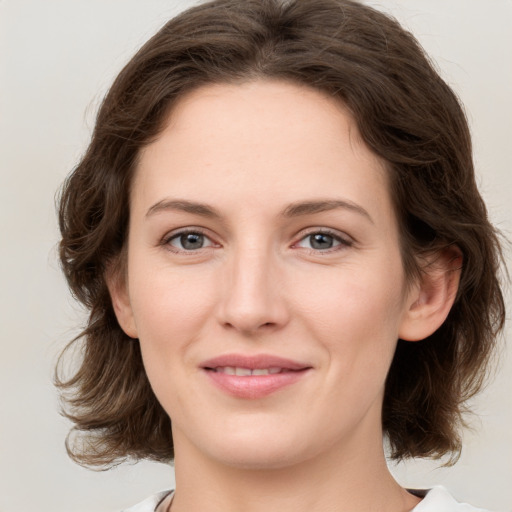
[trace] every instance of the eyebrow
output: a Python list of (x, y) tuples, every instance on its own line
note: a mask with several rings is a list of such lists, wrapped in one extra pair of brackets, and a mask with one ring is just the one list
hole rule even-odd
[[(361, 215), (366, 218), (372, 223), (374, 222), (367, 210), (352, 201), (335, 199), (329, 199), (327, 200), (301, 201), (289, 205), (282, 211), (280, 215), (287, 218), (297, 217), (314, 214), (337, 209), (345, 209)], [(146, 217), (165, 211), (175, 210), (215, 219), (222, 219), (222, 215), (214, 208), (204, 203), (195, 202), (187, 200), (181, 200), (165, 199), (156, 203), (147, 210)]]
[(345, 200), (337, 200), (324, 200), (300, 202), (293, 203), (286, 208), (281, 214), (285, 217), (294, 217), (319, 213), (336, 209), (345, 209), (363, 216), (368, 219), (372, 223), (374, 223), (373, 219), (367, 211), (361, 206), (351, 201)]
[(149, 208), (146, 214), (147, 217), (163, 211), (176, 210), (206, 217), (220, 219), (221, 215), (212, 207), (206, 204), (184, 200), (177, 200), (165, 199), (158, 202)]

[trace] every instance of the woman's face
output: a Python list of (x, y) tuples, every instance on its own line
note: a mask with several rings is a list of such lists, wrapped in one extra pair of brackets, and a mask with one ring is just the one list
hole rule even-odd
[(314, 90), (283, 82), (257, 81), (238, 85), (212, 85), (193, 92), (178, 103), (160, 137), (142, 152), (132, 189), (126, 287), (113, 293), (118, 316), (127, 334), (140, 339), (146, 371), (158, 399), (171, 418), (177, 454), (188, 451), (237, 467), (281, 467), (338, 450), (357, 450), (381, 440), (381, 408), (385, 379), (410, 302), (400, 256), (398, 231), (383, 165), (361, 141), (352, 117), (338, 102)]

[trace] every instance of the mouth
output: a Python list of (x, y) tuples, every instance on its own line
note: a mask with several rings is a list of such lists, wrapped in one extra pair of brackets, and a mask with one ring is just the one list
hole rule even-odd
[(252, 369), (250, 368), (227, 366), (222, 367), (208, 368), (204, 369), (228, 375), (233, 375), (245, 377), (256, 375), (272, 375), (279, 374), (285, 372), (296, 371), (298, 370), (292, 370), (285, 368), (276, 367), (264, 368), (256, 368)]
[(300, 381), (308, 374), (313, 366), (296, 361), (268, 355), (250, 356), (231, 354), (205, 361), (201, 366), (202, 371), (209, 377), (210, 382), (214, 384), (216, 388), (234, 397), (246, 399), (253, 399), (262, 398)]

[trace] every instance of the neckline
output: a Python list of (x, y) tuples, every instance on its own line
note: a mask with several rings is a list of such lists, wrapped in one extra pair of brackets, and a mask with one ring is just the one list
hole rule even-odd
[(172, 503), (173, 498), (174, 494), (174, 490), (171, 490), (164, 494), (157, 504), (154, 510), (154, 512), (167, 512)]
[[(168, 512), (173, 500), (174, 494), (174, 490), (170, 490), (163, 495), (155, 507), (154, 512)], [(406, 489), (408, 493), (414, 496), (423, 500), (427, 495), (431, 489)], [(410, 512), (414, 512), (414, 511), (418, 505)]]

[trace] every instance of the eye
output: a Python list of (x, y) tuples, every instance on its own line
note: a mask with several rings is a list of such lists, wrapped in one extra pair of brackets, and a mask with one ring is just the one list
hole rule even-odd
[(317, 232), (310, 233), (301, 239), (296, 245), (300, 247), (317, 251), (326, 251), (331, 249), (335, 249), (339, 247), (350, 246), (351, 242), (342, 238), (341, 236), (328, 232), (319, 231)]
[(189, 231), (173, 234), (165, 240), (165, 244), (178, 251), (183, 251), (190, 252), (195, 251), (209, 247), (212, 247), (214, 244), (211, 239), (202, 233), (197, 231)]

